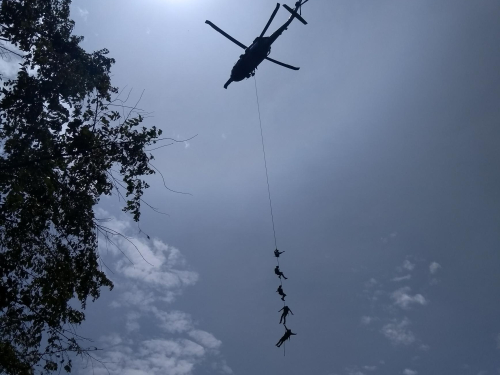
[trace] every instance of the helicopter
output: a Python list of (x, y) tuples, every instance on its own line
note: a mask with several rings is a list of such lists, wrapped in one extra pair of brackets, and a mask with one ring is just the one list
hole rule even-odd
[(291, 15), (287, 21), (269, 37), (263, 37), (277, 13), (280, 7), (279, 2), (276, 6), (269, 20), (260, 35), (253, 42), (249, 47), (247, 47), (208, 20), (204, 22), (246, 51), (242, 54), (232, 69), (229, 80), (225, 83), (224, 87), (226, 90), (231, 82), (237, 82), (255, 75), (255, 71), (260, 63), (264, 60), (267, 60), (284, 67), (294, 70), (299, 70), (299, 68), (281, 62), (268, 57), (271, 51), (271, 46), (276, 40), (288, 27), (295, 18), (305, 25), (308, 23), (301, 17), (301, 7), (310, 0), (300, 0), (295, 3), (295, 9), (290, 8), (286, 3), (282, 5)]

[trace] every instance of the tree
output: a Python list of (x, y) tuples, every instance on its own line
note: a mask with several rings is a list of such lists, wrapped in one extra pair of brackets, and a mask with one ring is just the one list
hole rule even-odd
[(143, 192), (148, 186), (143, 177), (155, 173), (147, 147), (160, 140), (161, 130), (140, 126), (144, 118), (134, 107), (123, 117), (116, 109), (118, 90), (110, 84), (110, 69), (114, 62), (106, 49), (87, 54), (80, 46), (83, 37), (72, 35), (74, 23), (69, 17), (70, 0), (2, 0), (0, 12), (0, 40), (7, 40), (23, 52), (21, 66), (16, 78), (3, 82), (0, 100), (0, 373), (17, 374), (49, 373), (58, 370), (71, 371), (71, 353), (84, 354), (93, 348), (84, 347), (74, 328), (84, 321), (86, 302), (99, 298), (101, 287), (114, 287), (100, 267), (97, 240), (99, 233), (110, 233), (94, 216), (93, 209), (102, 195), (110, 195), (114, 190), (125, 198), (124, 210), (139, 220)]

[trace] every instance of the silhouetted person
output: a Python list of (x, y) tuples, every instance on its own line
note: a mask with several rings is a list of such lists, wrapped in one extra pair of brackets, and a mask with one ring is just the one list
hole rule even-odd
[(290, 339), (291, 335), (296, 335), (296, 333), (294, 333), (289, 329), (285, 326), (286, 331), (284, 335), (281, 338), (276, 345), (278, 347), (280, 347), (285, 341)]
[(277, 290), (277, 294), (278, 292), (281, 297), (282, 301), (285, 301), (286, 294), (284, 292), (281, 285), (280, 285)]
[(275, 249), (274, 252), (275, 257), (277, 257), (277, 259), (280, 255), (281, 254), (285, 252), (286, 251), (281, 251), (281, 252), (277, 249)]
[(285, 279), (287, 279), (287, 277), (285, 277), (285, 275), (280, 271), (279, 266), (276, 266), (275, 269), (275, 274), (279, 276), (280, 280), (282, 276)]
[(283, 311), (283, 312), (280, 319), (280, 325), (283, 322), (284, 325), (286, 325), (286, 318), (289, 312), (290, 313), (293, 315), (294, 315), (290, 308), (288, 306), (284, 306), (279, 312)]

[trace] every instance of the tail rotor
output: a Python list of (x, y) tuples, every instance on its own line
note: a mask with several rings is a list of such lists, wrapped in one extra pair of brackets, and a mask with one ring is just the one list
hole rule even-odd
[(307, 22), (302, 18), (301, 13), (301, 8), (308, 0), (304, 0), (306, 1), (297, 1), (295, 4), (295, 9), (290, 8), (288, 5), (284, 4), (283, 5), (284, 8), (291, 13), (294, 18), (296, 18), (305, 25), (307, 25)]

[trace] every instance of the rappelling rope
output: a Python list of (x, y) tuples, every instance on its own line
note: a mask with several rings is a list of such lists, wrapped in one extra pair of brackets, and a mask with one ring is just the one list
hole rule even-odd
[[(265, 169), (266, 173), (266, 177), (268, 192), (270, 211), (271, 215), (273, 232), (274, 236), (275, 247), (277, 250), (277, 241), (275, 227), (271, 196), (269, 180), (268, 173), (267, 162), (265, 149), (263, 131), (261, 117), (260, 107), (258, 93), (256, 79), (254, 75), (254, 79), (256, 96), (258, 112), (259, 122), (261, 135), (262, 147), (264, 158)], [(279, 259), (278, 261), (278, 267), (279, 265)]]
[[(259, 123), (261, 136), (262, 146), (266, 176), (267, 185), (269, 202), (272, 224), (274, 238), (275, 248), (278, 251), (276, 234), (272, 203), (269, 180), (269, 175), (268, 171), (266, 154), (265, 149), (265, 145), (262, 124), (261, 116), (259, 99), (256, 79), (254, 75), (255, 92), (257, 104)], [(278, 268), (280, 267), (279, 254), (276, 258)], [(283, 285), (283, 281), (281, 275), (279, 278), (281, 288)], [(286, 353), (285, 348), (286, 342), (283, 342), (284, 357)], [(286, 303), (283, 299), (283, 307), (286, 307)], [(282, 325), (285, 325), (284, 321)]]

